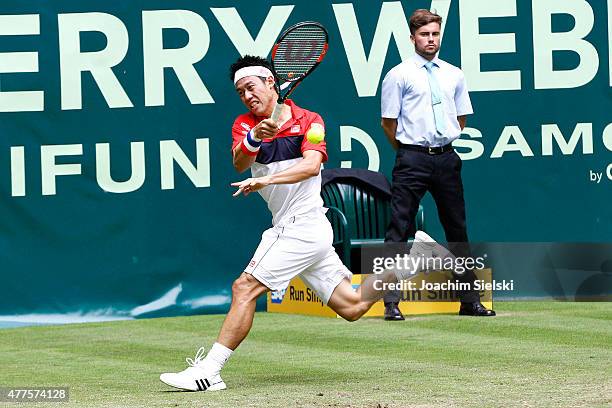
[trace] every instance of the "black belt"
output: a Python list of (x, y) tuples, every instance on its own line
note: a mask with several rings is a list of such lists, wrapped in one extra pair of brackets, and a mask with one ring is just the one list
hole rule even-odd
[(418, 145), (402, 144), (400, 143), (399, 147), (402, 149), (417, 151), (430, 154), (431, 155), (438, 155), (453, 150), (453, 146), (449, 143), (449, 144), (443, 146), (433, 147), (422, 146)]

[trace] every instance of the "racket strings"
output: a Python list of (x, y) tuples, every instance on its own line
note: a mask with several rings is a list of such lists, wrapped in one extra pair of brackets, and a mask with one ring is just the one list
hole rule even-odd
[(276, 51), (274, 61), (274, 67), (279, 78), (285, 81), (294, 81), (299, 79), (305, 75), (320, 59), (321, 55), (325, 50), (325, 46), (327, 42), (327, 36), (325, 32), (318, 27), (302, 27), (287, 34), (285, 38), (281, 40)]

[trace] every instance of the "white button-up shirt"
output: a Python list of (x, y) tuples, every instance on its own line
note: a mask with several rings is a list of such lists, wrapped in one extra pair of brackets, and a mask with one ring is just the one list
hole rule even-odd
[(425, 65), (428, 61), (416, 53), (412, 58), (406, 60), (389, 71), (383, 80), (381, 96), (381, 118), (398, 119), (396, 138), (400, 143), (425, 146), (443, 146), (450, 143), (461, 135), (461, 130), (457, 117), (473, 113), (463, 72), (458, 68), (436, 57), (431, 61), (435, 64), (433, 71), (443, 95), (442, 100), (446, 123), (446, 130), (443, 135), (437, 133), (432, 105), (430, 85)]

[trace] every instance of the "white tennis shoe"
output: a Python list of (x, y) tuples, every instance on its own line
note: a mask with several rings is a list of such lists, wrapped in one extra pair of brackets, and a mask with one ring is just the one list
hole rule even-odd
[(436, 242), (435, 240), (426, 233), (422, 231), (416, 231), (415, 238), (413, 246), (410, 251), (410, 255), (419, 256), (426, 256), (440, 258), (445, 258), (449, 257), (454, 258), (456, 257), (445, 247)]
[[(450, 258), (454, 260), (456, 258), (451, 251), (438, 243), (431, 237), (423, 231), (416, 231), (415, 238), (409, 255), (415, 257), (434, 258), (440, 258), (445, 259)], [(455, 272), (461, 276), (462, 273)], [(427, 271), (429, 269), (425, 268), (423, 269)]]
[(195, 359), (185, 358), (189, 367), (182, 371), (177, 373), (164, 373), (160, 375), (160, 380), (164, 383), (175, 388), (192, 391), (217, 391), (227, 389), (226, 385), (218, 373), (211, 372), (206, 366), (204, 360), (206, 354), (205, 350), (202, 346), (196, 354)]
[(434, 249), (437, 244), (436, 241), (424, 232), (420, 230), (416, 232), (414, 241), (412, 246), (410, 250), (410, 256), (415, 257), (422, 257), (429, 258), (433, 257), (433, 253)]

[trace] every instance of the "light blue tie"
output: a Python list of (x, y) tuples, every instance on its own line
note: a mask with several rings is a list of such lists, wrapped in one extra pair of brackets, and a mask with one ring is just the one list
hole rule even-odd
[(442, 102), (442, 94), (437, 80), (433, 73), (433, 68), (435, 65), (431, 60), (424, 65), (427, 71), (428, 77), (431, 93), (432, 104), (434, 116), (434, 120), (438, 134), (443, 135), (446, 129), (445, 116), (444, 110)]

